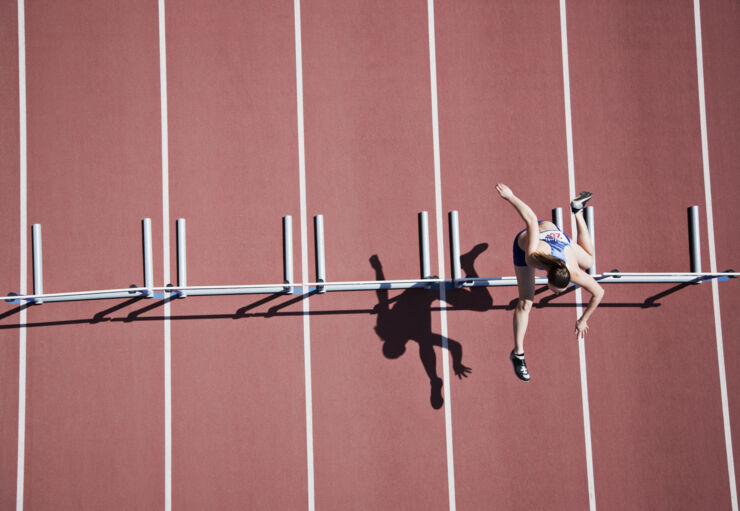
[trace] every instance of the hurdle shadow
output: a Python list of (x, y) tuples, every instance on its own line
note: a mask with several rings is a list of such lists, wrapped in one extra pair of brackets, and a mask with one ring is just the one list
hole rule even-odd
[(108, 317), (111, 314), (118, 311), (130, 306), (145, 298), (142, 296), (138, 296), (117, 304), (107, 309), (97, 312), (89, 322), (92, 324), (111, 321), (112, 318)]
[[(432, 303), (439, 299), (439, 291), (436, 287), (431, 289), (408, 288), (390, 300), (387, 288), (376, 291), (378, 302), (373, 311), (377, 316), (375, 331), (382, 342), (382, 354), (389, 359), (396, 359), (403, 355), (410, 340), (417, 343), (420, 360), (430, 383), (430, 404), (435, 409), (441, 408), (444, 402), (442, 392), (443, 381), (437, 373), (435, 347), (443, 348), (444, 339), (441, 335), (432, 331)], [(487, 287), (473, 287), (447, 290), (446, 301), (457, 310), (483, 311), (490, 310), (493, 304), (492, 297)], [(452, 357), (454, 374), (459, 378), (467, 377), (472, 370), (462, 363), (463, 351), (461, 342), (447, 338), (447, 348)], [(474, 268), (474, 260), (489, 246), (483, 243), (476, 246), (469, 252), (461, 256), (461, 266), (467, 277), (478, 277)], [(372, 255), (369, 260), (376, 274), (376, 280), (386, 280), (378, 255)]]
[[(601, 308), (641, 308), (645, 309), (649, 308), (660, 307), (659, 300), (686, 288), (700, 283), (704, 279), (700, 277), (691, 281), (677, 284), (661, 292), (646, 298), (641, 302), (603, 302), (598, 306)], [(575, 286), (571, 286), (563, 292), (557, 293), (552, 293), (533, 303), (533, 308), (570, 307), (584, 306), (588, 304), (568, 303), (554, 303), (554, 300), (564, 297), (574, 292), (577, 288)], [(505, 308), (507, 310), (514, 310), (519, 299), (514, 297)], [(548, 286), (543, 286), (535, 290), (535, 296), (549, 291)], [(602, 276), (595, 279), (596, 281), (606, 278)]]
[(21, 305), (20, 305), (1, 314), (0, 315), (0, 320), (4, 319), (19, 313), (23, 310), (30, 308), (33, 304), (31, 303), (26, 303)]

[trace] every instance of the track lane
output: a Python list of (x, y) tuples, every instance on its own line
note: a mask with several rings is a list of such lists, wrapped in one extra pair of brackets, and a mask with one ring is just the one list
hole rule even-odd
[[(156, 7), (146, 2), (124, 6), (109, 2), (74, 3), (34, 2), (26, 6), (29, 163), (29, 223), (43, 224), (45, 288), (48, 292), (119, 287), (142, 281), (141, 244), (141, 217), (151, 216), (154, 225), (160, 224), (159, 151), (159, 108), (156, 24)], [(33, 509), (114, 508), (159, 508), (163, 503), (162, 378), (161, 328), (154, 324), (113, 322), (111, 318), (93, 323), (92, 317), (120, 302), (102, 301), (47, 305), (29, 310), (28, 319), (30, 326), (28, 333), (28, 363), (25, 506)], [(155, 246), (162, 244), (155, 228)], [(155, 264), (155, 274), (161, 271), (161, 265)]]
[[(461, 253), (484, 241), (490, 246), (476, 260), (474, 268), (480, 276), (514, 275), (511, 246), (515, 235), (524, 227), (515, 210), (499, 198), (494, 186), (499, 182), (507, 183), (543, 220), (550, 220), (552, 207), (567, 207), (568, 190), (559, 13), (556, 3), (546, 9), (532, 2), (506, 2), (495, 5), (480, 2), (463, 6), (441, 3), (437, 5), (437, 40), (444, 209), (461, 211)], [(515, 377), (508, 357), (512, 346), (512, 302), (517, 296), (515, 288), (492, 288), (493, 309), (483, 312), (453, 309), (449, 314), (450, 337), (463, 344), (463, 361), (474, 369), (469, 379), (453, 382), (453, 410), (458, 508), (587, 508), (588, 500), (577, 344), (572, 333), (574, 319), (572, 295), (556, 299), (551, 307), (532, 310), (524, 348), (533, 379), (525, 384)], [(551, 293), (537, 294), (536, 302)], [(475, 301), (486, 305), (484, 296)]]
[[(740, 245), (737, 238), (736, 206), (740, 201), (740, 183), (737, 172), (737, 163), (740, 153), (735, 142), (740, 136), (740, 61), (732, 48), (740, 44), (740, 36), (736, 29), (740, 20), (740, 10), (736, 3), (722, 0), (704, 0), (701, 4), (703, 54), (709, 154), (711, 177), (715, 243), (718, 270), (740, 267)], [(734, 451), (740, 443), (739, 427), (740, 421), (740, 380), (737, 376), (740, 366), (740, 318), (735, 312), (740, 306), (740, 287), (737, 280), (719, 284), (720, 307), (728, 390), (728, 396)], [(706, 269), (710, 263), (708, 259), (702, 263)]]
[[(577, 187), (595, 191), (598, 264), (603, 269), (618, 268), (623, 271), (685, 271), (689, 265), (685, 209), (694, 203), (704, 207), (694, 31), (692, 4), (683, 2), (628, 4), (608, 1), (594, 2), (572, 1), (568, 3), (569, 46)], [(658, 308), (616, 308), (594, 320), (587, 343), (597, 506), (601, 509), (649, 508), (727, 508), (729, 503), (720, 394), (710, 286), (683, 287), (657, 301)], [(666, 290), (666, 286), (608, 287), (607, 302), (639, 303)], [(706, 232), (702, 238), (706, 257)]]
[[(168, 4), (166, 19), (168, 78), (172, 279), (176, 276), (175, 218), (187, 220), (188, 282), (192, 285), (277, 283), (283, 281), (281, 216), (293, 215), (294, 247), (300, 247), (296, 117), (295, 64), (292, 3), (282, 2), (220, 3), (192, 1)], [(233, 509), (259, 508), (304, 509), (307, 505), (306, 447), (302, 328), (299, 303), (271, 312), (269, 308), (287, 303), (292, 297), (267, 297), (257, 295), (237, 297), (192, 297), (172, 303), (173, 508), (189, 509), (224, 508)], [(300, 248), (294, 251), (294, 272), (299, 275)]]
[[(18, 291), (20, 270), (19, 258), (20, 218), (19, 168), (20, 164), (18, 50), (18, 26), (17, 6), (13, 3), (5, 2), (0, 7), (0, 66), (4, 71), (0, 76), (0, 176), (0, 199), (4, 207), (4, 212), (0, 219), (0, 235), (4, 241), (0, 246), (0, 282), (3, 294), (9, 291)], [(0, 331), (0, 418), (0, 498), (0, 509), (13, 509), (15, 505), (18, 431), (19, 345), (19, 331), (14, 329)], [(18, 318), (20, 314), (11, 312), (18, 307), (2, 303), (0, 307), (0, 325)]]
[[(30, 6), (31, 221), (43, 223), (47, 291), (119, 286), (141, 281), (139, 219), (153, 216), (156, 283), (161, 269), (156, 6), (116, 11), (104, 5), (74, 12), (75, 6), (36, 3)], [(292, 11), (288, 5), (191, 4), (168, 5), (171, 92), (172, 272), (174, 277), (174, 218), (187, 217), (191, 284), (280, 281), (280, 215), (291, 212), (298, 234)], [(306, 2), (308, 91), (309, 213), (326, 215), (329, 279), (373, 279), (368, 257), (378, 252), (388, 279), (417, 275), (416, 214), (422, 208), (434, 215), (428, 87), (424, 2), (372, 12), (358, 5)], [(663, 271), (666, 256), (649, 244), (648, 223), (665, 226), (655, 243), (667, 247), (670, 270), (686, 271), (685, 206), (703, 202), (692, 15), (685, 2), (665, 11), (652, 4), (588, 3), (568, 1), (576, 147), (576, 187), (595, 190), (599, 270)], [(705, 283), (674, 290), (665, 285), (610, 286), (587, 339), (598, 509), (729, 507), (710, 290)], [(52, 304), (30, 310), (27, 506), (58, 509), (71, 502), (90, 507), (162, 507), (162, 303), (157, 301)], [(172, 303), (175, 397), (175, 504), (184, 508), (260, 506), (304, 508), (306, 494), (301, 309), (284, 298), (193, 298)], [(537, 190), (525, 197), (542, 217), (567, 201), (562, 101), (557, 14), (524, 2), (492, 6), (436, 5), (444, 211), (460, 209), (463, 253), (482, 240), (490, 244), (474, 264), (480, 275), (511, 275), (510, 246), (519, 222), (491, 189), (501, 179), (519, 192), (546, 182), (556, 197)], [(458, 508), (537, 506), (543, 502), (585, 509), (585, 472), (576, 345), (569, 342), (573, 298), (562, 297), (533, 312), (526, 350), (534, 381), (525, 386), (514, 379), (509, 362), (512, 287), (493, 290), (494, 311), (449, 310), (450, 338), (461, 342), (471, 378), (451, 382)], [(375, 332), (377, 296), (366, 291), (312, 297), (317, 453), (317, 507), (447, 508), (442, 413), (429, 404), (429, 384), (413, 345), (398, 361), (384, 358)], [(703, 0), (705, 67), (718, 268), (734, 267), (737, 140), (736, 8), (731, 2)], [(13, 507), (15, 485), (18, 315), (1, 319), (0, 508)], [(4, 111), (0, 192), (9, 212), (17, 211), (17, 72), (2, 73), (0, 108)], [(737, 431), (737, 300), (737, 281), (719, 284), (732, 423)], [(18, 219), (9, 214), (0, 219), (3, 282), (18, 282)], [(6, 71), (17, 65), (14, 5), (5, 6), (2, 57)], [(432, 332), (438, 332), (438, 302), (432, 302)], [(707, 234), (702, 223), (704, 270), (708, 269)], [(643, 308), (646, 299), (658, 296), (655, 307)]]
[[(423, 209), (430, 212), (430, 231), (434, 232), (434, 177), (426, 1), (401, 3), (386, 1), (380, 3), (311, 1), (302, 6), (308, 216), (325, 215), (327, 279), (333, 280), (371, 280), (379, 276), (368, 261), (377, 253), (386, 279), (417, 277), (419, 273), (417, 213)], [(381, 337), (373, 330), (379, 320), (385, 336), (402, 336), (403, 324), (394, 323), (392, 312), (381, 317), (372, 312), (379, 300), (374, 292), (326, 294), (311, 298), (311, 315), (316, 492), (317, 509), (448, 509), (444, 415), (430, 405), (430, 381), (419, 359), (417, 343), (409, 342), (405, 354), (393, 360), (383, 356)], [(404, 297), (388, 307), (407, 308), (409, 328), (419, 328), (429, 351), (440, 350), (433, 347), (432, 306), (438, 291), (389, 295)], [(441, 366), (427, 353), (425, 360), (441, 379)], [(437, 246), (432, 234), (429, 247)], [(437, 268), (434, 256), (430, 267)]]

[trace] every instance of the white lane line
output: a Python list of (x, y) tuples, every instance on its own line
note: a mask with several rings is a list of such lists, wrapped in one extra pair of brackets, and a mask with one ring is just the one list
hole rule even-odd
[[(431, 103), (432, 112), (435, 191), (436, 228), (438, 263), (438, 274), (441, 279), (445, 279), (445, 270), (443, 217), (441, 183), (441, 170), (438, 113), (435, 29), (434, 14), (434, 0), (428, 0), (428, 26), (430, 69)], [(444, 399), (448, 485), (449, 506), (451, 511), (456, 509), (454, 462), (452, 427), (452, 421), (449, 364), (448, 345), (448, 330), (446, 308), (446, 286), (440, 286), (440, 313), (441, 333), (443, 345), (442, 355)]]
[[(564, 99), (566, 130), (567, 154), (569, 185), (569, 197), (575, 197), (575, 180), (571, 106), (566, 15), (566, 0), (560, 0), (560, 15), (564, 92)], [(596, 503), (593, 462), (590, 417), (590, 412), (588, 396), (586, 356), (585, 351), (585, 340), (582, 335), (578, 340), (579, 350), (579, 363), (580, 367), (582, 403), (584, 426), (588, 489), (590, 510), (595, 511)], [(575, 292), (576, 310), (576, 318), (580, 317), (582, 313), (582, 290), (578, 287)], [(576, 241), (575, 233), (577, 232), (574, 214), (571, 214), (571, 231)]]
[[(24, 0), (18, 0), (18, 44), (19, 84), (19, 120), (20, 152), (20, 282), (19, 293), (24, 296), (27, 291), (27, 146), (26, 101), (26, 66), (25, 43), (25, 15)], [(26, 402), (26, 330), (27, 314), (25, 305), (21, 305), (19, 337), (19, 366), (18, 411), (17, 465), (16, 502), (16, 511), (22, 511), (24, 503), (25, 442)]]
[[(309, 279), (308, 266), (307, 218), (306, 195), (305, 154), (304, 121), (302, 60), (300, 0), (294, 0), (294, 22), (296, 65), (298, 150), (301, 235), (301, 275), (303, 292), (307, 292)], [(309, 307), (309, 298), (302, 300), (303, 312), (304, 362), (306, 417), (307, 474), (308, 496), (308, 510), (315, 510), (313, 429), (312, 410), (311, 345)]]
[[(717, 272), (710, 173), (705, 97), (703, 62), (703, 53), (701, 31), (700, 0), (694, 0), (694, 12), (697, 68), (701, 137), (702, 157), (709, 251), (711, 272)], [(726, 378), (720, 305), (717, 280), (712, 278), (712, 293), (718, 362), (726, 451), (732, 509), (738, 511), (738, 503), (734, 464), (729, 408)]]
[[(165, 0), (158, 0), (159, 51), (160, 69), (161, 134), (162, 164), (162, 198), (163, 254), (163, 285), (167, 285), (170, 281), (170, 264), (169, 199), (168, 126), (167, 83), (166, 60), (165, 14)], [(171, 364), (171, 336), (170, 305), (169, 301), (165, 300), (164, 309), (164, 393), (164, 448), (165, 510), (171, 511), (172, 507), (172, 435)]]

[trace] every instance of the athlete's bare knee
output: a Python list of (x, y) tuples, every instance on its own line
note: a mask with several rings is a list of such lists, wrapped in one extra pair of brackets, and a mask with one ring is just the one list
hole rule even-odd
[(586, 270), (592, 267), (594, 263), (594, 261), (593, 254), (588, 254), (588, 256), (583, 258), (582, 260), (579, 260), (579, 265), (582, 269)]
[(521, 298), (519, 298), (517, 302), (516, 310), (522, 312), (529, 312), (531, 309), (533, 304), (533, 300), (529, 299)]
[(591, 258), (593, 258), (594, 254), (593, 253), (592, 246), (578, 243), (580, 244), (578, 245), (584, 250), (585, 254), (589, 256)]

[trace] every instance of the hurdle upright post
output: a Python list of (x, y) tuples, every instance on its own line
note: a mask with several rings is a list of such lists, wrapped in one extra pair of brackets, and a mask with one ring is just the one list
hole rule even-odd
[(420, 253), (420, 273), (422, 279), (428, 279), (431, 275), (430, 267), (429, 244), (428, 211), (422, 211), (418, 214)]
[(450, 249), (451, 261), (452, 279), (454, 287), (458, 287), (461, 276), (460, 249), (459, 232), (459, 216), (458, 211), (454, 210), (449, 212)]
[[(43, 294), (43, 282), (42, 259), (42, 249), (41, 226), (40, 224), (32, 224), (32, 244), (33, 278), (33, 294), (38, 295)], [(34, 299), (33, 304), (42, 304), (44, 300), (40, 299)]]
[[(177, 254), (177, 283), (178, 287), (187, 287), (186, 253), (186, 220), (183, 218), (178, 218), (176, 222)], [(188, 294), (183, 290), (179, 290), (176, 295), (180, 298), (185, 298)]]
[(144, 287), (147, 288), (146, 297), (150, 299), (153, 295), (153, 267), (152, 244), (151, 218), (143, 218), (142, 223), (143, 253), (144, 275)]
[[(322, 283), (326, 282), (325, 265), (324, 234), (324, 230), (323, 215), (319, 214), (314, 217), (315, 236), (316, 270), (317, 282)], [(322, 285), (317, 285), (317, 293), (325, 293), (325, 287)]]
[(293, 257), (292, 234), (292, 215), (287, 215), (283, 217), (282, 227), (283, 231), (283, 259), (284, 273), (285, 293), (292, 293), (293, 275)]
[(699, 208), (696, 204), (687, 208), (689, 239), (690, 261), (690, 272), (695, 273), (701, 273), (701, 255), (700, 246), (699, 223)]
[(588, 269), (588, 273), (595, 276), (596, 272), (595, 240), (594, 225), (594, 211), (593, 206), (586, 206), (584, 213), (584, 217), (591, 240), (594, 248), (593, 261), (593, 265)]
[(561, 231), (563, 228), (563, 215), (562, 208), (558, 207), (552, 210), (552, 221)]

